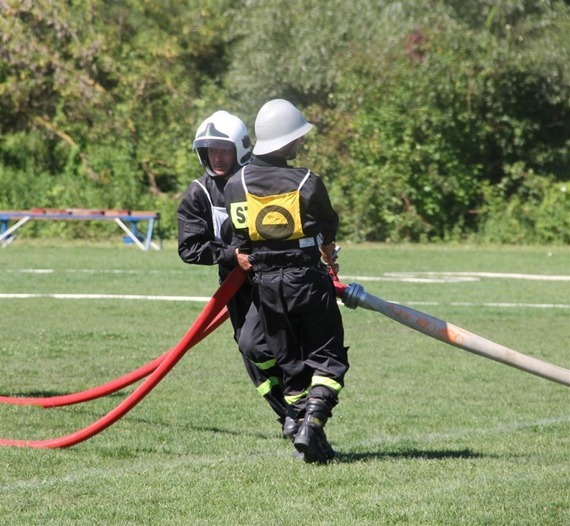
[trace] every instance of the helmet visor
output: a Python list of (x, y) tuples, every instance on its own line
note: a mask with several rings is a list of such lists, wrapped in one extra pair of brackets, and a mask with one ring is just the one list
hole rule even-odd
[(193, 149), (202, 148), (212, 148), (224, 150), (231, 150), (235, 148), (235, 144), (230, 140), (226, 140), (210, 138), (202, 138), (196, 139), (193, 143)]

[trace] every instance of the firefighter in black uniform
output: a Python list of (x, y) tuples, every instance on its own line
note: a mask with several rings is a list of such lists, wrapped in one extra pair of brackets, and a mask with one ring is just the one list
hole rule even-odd
[[(231, 232), (224, 203), (223, 191), (229, 176), (251, 160), (251, 142), (245, 125), (241, 119), (225, 111), (217, 111), (205, 120), (198, 128), (193, 145), (201, 164), (207, 172), (189, 184), (178, 208), (178, 253), (183, 261), (190, 264), (210, 265), (218, 264), (220, 283), (236, 265), (235, 247), (230, 246)], [(240, 346), (247, 373), (257, 389), (278, 416), (281, 425), (285, 424), (287, 408), (283, 398), (281, 374), (266, 343), (260, 326), (252, 322), (250, 331), (242, 339), (242, 343), (247, 349), (247, 356)], [(247, 280), (229, 303), (228, 309), (237, 342), (251, 301), (251, 285)]]
[(323, 429), (337, 402), (348, 367), (347, 349), (344, 345), (344, 330), (331, 276), (321, 257), (332, 264), (339, 218), (333, 209), (323, 181), (307, 169), (293, 167), (286, 162), (295, 158), (297, 150), (312, 127), (294, 105), (284, 99), (275, 99), (265, 104), (258, 113), (255, 124), (257, 140), (253, 160), (230, 178), (225, 189), (225, 202), (234, 232), (232, 244), (238, 246), (237, 259), (243, 270), (253, 270), (253, 303), (247, 315), (242, 334), (248, 332), (250, 320), (254, 326), (260, 318), (266, 339), (283, 374), (285, 399), (299, 427), (295, 432), (294, 445), (306, 462), (326, 463), (334, 457), (334, 452), (328, 442)]

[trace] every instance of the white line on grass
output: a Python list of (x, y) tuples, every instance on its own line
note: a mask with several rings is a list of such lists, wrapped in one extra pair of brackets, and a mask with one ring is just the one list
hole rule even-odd
[(65, 299), (80, 299), (131, 300), (167, 301), (177, 301), (208, 302), (212, 297), (190, 296), (165, 296), (143, 295), (100, 294), (67, 294), (59, 293), (49, 294), (27, 293), (9, 293), (7, 294), (0, 294), (0, 299), (31, 299), (42, 298)]
[[(199, 302), (204, 303), (209, 301), (212, 297), (192, 296), (165, 296), (143, 295), (103, 294), (71, 294), (55, 293), (51, 294), (47, 293), (42, 294), (38, 293), (0, 293), (0, 299), (38, 299), (42, 298), (61, 299), (84, 300), (134, 300), (157, 301)], [(483, 303), (453, 302), (449, 305), (461, 307), (474, 307), (521, 308), (558, 309), (570, 309), (570, 304), (514, 303)], [(445, 305), (440, 302), (433, 302), (411, 301), (406, 303), (407, 305), (422, 306), (434, 306)]]
[(479, 304), (471, 303), (455, 302), (450, 304), (453, 306), (465, 306), (469, 307), (480, 306), (490, 307), (509, 308), (523, 308), (527, 307), (531, 308), (558, 309), (566, 309), (570, 308), (570, 305), (566, 304), (542, 304), (520, 303), (494, 303), (492, 302)]
[[(482, 278), (495, 278), (552, 281), (570, 281), (570, 276), (554, 275), (519, 274), (480, 272), (401, 272), (397, 273), (386, 273), (382, 276), (342, 276), (344, 281), (352, 280), (359, 281), (394, 281), (424, 283), (453, 283), (469, 281), (478, 281)], [(55, 294), (16, 293), (12, 294), (0, 294), (0, 299), (24, 299), (43, 298), (66, 299), (96, 299), (164, 301), (184, 301), (205, 302), (209, 301), (211, 297), (185, 296), (122, 295), (116, 294)], [(163, 271), (155, 271), (108, 269), (5, 269), (6, 272), (21, 273), (52, 274), (56, 272), (83, 273), (158, 273)], [(518, 303), (484, 303), (480, 304), (460, 302), (455, 302), (450, 305), (462, 307), (475, 307), (479, 306), (505, 308), (569, 309), (570, 305), (566, 304)], [(439, 306), (439, 302), (411, 302), (407, 305), (424, 306)]]
[[(447, 282), (452, 283), (464, 281), (476, 281), (481, 278), (500, 279), (509, 279), (543, 281), (570, 281), (570, 275), (547, 275), (512, 273), (472, 272), (389, 272), (381, 276), (362, 276), (342, 275), (345, 280), (378, 281), (421, 282), (429, 283), (436, 282)], [(151, 270), (121, 269), (43, 269), (23, 268), (21, 269), (3, 269), (4, 272), (15, 273), (47, 274), (60, 273), (92, 273), (133, 274), (142, 273), (146, 274), (161, 273), (165, 271)], [(167, 271), (169, 273), (179, 273), (186, 272), (185, 269)]]
[(81, 273), (94, 274), (98, 273), (107, 274), (161, 274), (168, 272), (169, 273), (187, 273), (186, 269), (163, 271), (165, 270), (151, 270), (129, 269), (60, 269), (38, 268), (35, 269), (31, 268), (22, 268), (20, 269), (2, 269), (2, 271), (9, 273), (49, 274), (58, 273)]
[(354, 276), (350, 275), (341, 277), (346, 281), (352, 280), (356, 281), (381, 282), (395, 282), (418, 283), (450, 283), (469, 282), (480, 281), (480, 278), (475, 276), (456, 276), (432, 277), (421, 277), (411, 274), (393, 274), (387, 273), (382, 276)]
[(549, 281), (570, 281), (570, 276), (562, 275), (546, 275), (528, 274), (506, 273), (476, 272), (398, 272), (396, 273), (387, 273), (384, 275), (393, 277), (420, 276), (427, 276), (460, 277), (477, 277), (488, 278), (511, 279), (526, 280)]

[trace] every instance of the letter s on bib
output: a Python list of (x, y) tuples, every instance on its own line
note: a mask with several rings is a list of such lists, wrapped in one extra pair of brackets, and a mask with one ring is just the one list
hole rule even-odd
[(234, 228), (238, 229), (242, 229), (247, 228), (248, 209), (246, 201), (242, 202), (230, 203), (230, 217)]

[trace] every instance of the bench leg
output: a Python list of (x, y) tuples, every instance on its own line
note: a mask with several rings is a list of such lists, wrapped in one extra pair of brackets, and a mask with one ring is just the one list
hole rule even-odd
[(145, 251), (149, 250), (148, 249), (126, 225), (119, 218), (115, 218), (115, 221), (118, 225), (128, 236), (141, 250)]
[(25, 216), (16, 223), (12, 227), (5, 229), (7, 222), (3, 222), (3, 230), (0, 236), (0, 241), (5, 248), (10, 242), (12, 242), (15, 236), (12, 236), (13, 232), (14, 232), (20, 227), (30, 220), (30, 216)]
[(160, 250), (160, 247), (155, 243), (152, 240), (154, 229), (155, 224), (155, 220), (154, 218), (150, 218), (147, 232), (145, 245), (147, 250), (151, 247), (155, 249), (156, 250)]

